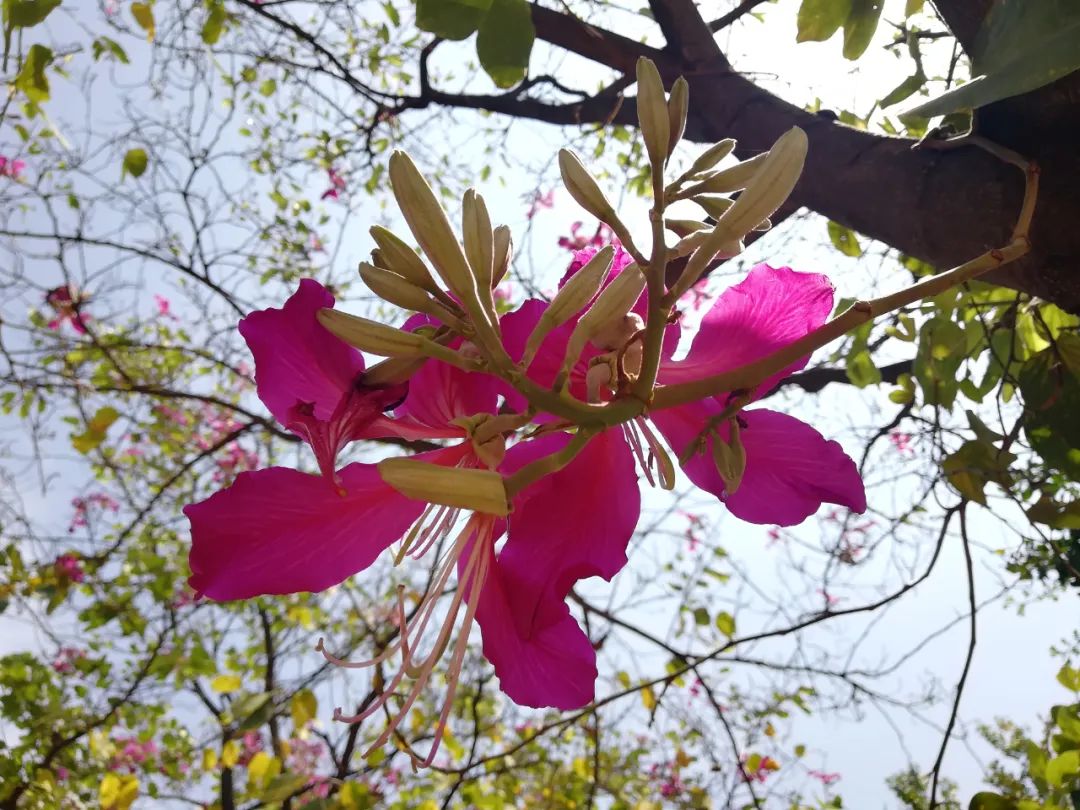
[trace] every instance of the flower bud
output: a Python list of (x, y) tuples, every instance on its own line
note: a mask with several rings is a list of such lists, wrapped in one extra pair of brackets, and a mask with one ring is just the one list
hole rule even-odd
[(728, 138), (720, 141), (710, 147), (695, 160), (684, 176), (690, 177), (710, 169), (733, 151), (736, 145), (736, 140)]
[(665, 227), (680, 237), (685, 237), (704, 230), (708, 230), (710, 226), (705, 223), (696, 220), (674, 219), (665, 219)]
[(565, 187), (579, 205), (598, 219), (610, 225), (617, 218), (615, 211), (596, 181), (573, 152), (562, 148), (558, 155), (559, 168)]
[(381, 461), (377, 465), (381, 476), (386, 483), (407, 497), (445, 506), (467, 509), (480, 513), (504, 517), (511, 511), (503, 477), (495, 471), (443, 466), (407, 458), (393, 458)]
[(366, 263), (359, 263), (359, 274), (367, 286), (380, 298), (387, 302), (406, 309), (427, 314), (460, 331), (465, 325), (445, 307), (432, 299), (429, 294), (406, 279), (386, 269)]
[(719, 219), (733, 204), (733, 200), (727, 197), (720, 195), (700, 194), (693, 197), (692, 201), (699, 205), (707, 214), (715, 219)]
[(420, 256), (413, 249), (397, 236), (386, 228), (377, 225), (371, 227), (369, 232), (378, 246), (378, 250), (372, 253), (373, 263), (392, 271), (410, 281), (415, 285), (431, 292), (440, 291)]
[(673, 83), (668, 103), (669, 127), (669, 138), (667, 150), (667, 157), (671, 155), (684, 134), (687, 122), (689, 103), (689, 85), (685, 78), (681, 76)]
[(470, 303), (476, 301), (476, 281), (464, 252), (455, 235), (445, 212), (430, 186), (407, 154), (398, 150), (390, 157), (389, 172), (394, 194), (403, 215), (423, 250), (448, 288), (459, 298), (474, 317)]
[(607, 245), (602, 248), (576, 273), (570, 277), (544, 311), (528, 338), (522, 358), (522, 365), (527, 368), (543, 341), (549, 333), (567, 321), (589, 303), (596, 295), (607, 276), (614, 254), (613, 246)]
[(637, 99), (637, 111), (639, 124), (652, 167), (654, 178), (662, 175), (668, 152), (670, 133), (669, 113), (662, 80), (655, 64), (646, 57), (640, 57), (637, 61), (636, 68), (638, 92)]
[(416, 357), (425, 355), (425, 345), (432, 342), (422, 336), (364, 318), (337, 311), (333, 309), (325, 308), (318, 311), (317, 319), (326, 329), (346, 343), (360, 350), (387, 357)]
[(476, 280), (477, 289), (482, 292), (491, 289), (492, 283), (494, 248), (494, 240), (491, 222), (486, 205), (482, 197), (470, 188), (465, 193), (463, 200), (463, 225), (462, 229), (465, 253)]
[(636, 263), (632, 263), (625, 268), (600, 294), (589, 309), (581, 317), (575, 327), (568, 342), (562, 371), (559, 377), (564, 377), (576, 363), (587, 341), (613, 323), (621, 325), (624, 317), (637, 301), (645, 287), (646, 281), (644, 275)]
[(508, 226), (500, 225), (494, 229), (493, 236), (494, 257), (493, 262), (493, 272), (491, 284), (492, 289), (498, 286), (506, 275), (512, 262), (513, 252), (513, 245), (511, 232)]
[(793, 127), (780, 137), (767, 154), (753, 180), (717, 223), (716, 231), (724, 233), (726, 239), (740, 238), (775, 212), (791, 193), (801, 174), (808, 148), (807, 136), (803, 130)]
[(730, 424), (730, 438), (726, 442), (718, 435), (714, 435), (712, 445), (713, 456), (716, 467), (724, 483), (726, 496), (731, 496), (738, 490), (746, 468), (746, 458), (745, 449), (741, 441), (737, 419), (731, 419)]
[(727, 193), (747, 188), (753, 179), (761, 169), (769, 153), (766, 152), (727, 168), (716, 171), (682, 192), (678, 196), (682, 198), (704, 193)]

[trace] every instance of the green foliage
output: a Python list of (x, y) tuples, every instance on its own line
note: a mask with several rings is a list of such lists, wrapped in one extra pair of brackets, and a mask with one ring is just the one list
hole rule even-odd
[(865, 52), (877, 28), (884, 0), (803, 0), (797, 15), (797, 41), (823, 41), (829, 39), (842, 27), (844, 31), (843, 44), (843, 54), (846, 59), (857, 60)]
[(479, 27), (477, 38), (477, 53), (482, 66), (498, 87), (509, 88), (520, 82), (525, 75), (535, 36), (528, 0), (492, 0), (490, 8)]
[(912, 113), (923, 116), (940, 115), (962, 109), (973, 109), (1038, 88), (1080, 69), (1080, 50), (1075, 46), (1080, 37), (1080, 8), (1071, 0), (1028, 0), (1028, 2), (997, 2), (980, 27), (972, 55), (975, 79), (912, 109)]
[(135, 178), (141, 177), (145, 172), (148, 165), (148, 154), (143, 148), (134, 148), (126, 152), (123, 159), (121, 177), (123, 177), (129, 174)]

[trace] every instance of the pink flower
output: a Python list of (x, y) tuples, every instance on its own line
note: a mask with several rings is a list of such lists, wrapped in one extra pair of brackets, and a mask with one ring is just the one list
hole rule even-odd
[(830, 608), (838, 604), (841, 600), (840, 598), (832, 595), (827, 591), (823, 589), (819, 589), (816, 591), (824, 600), (827, 608)]
[(816, 779), (827, 787), (830, 786), (841, 779), (841, 774), (836, 772), (828, 773), (818, 770), (809, 770), (808, 773), (811, 777)]
[(618, 244), (612, 231), (605, 223), (600, 223), (592, 236), (587, 236), (578, 232), (584, 225), (579, 220), (571, 224), (571, 235), (567, 237), (560, 237), (558, 241), (559, 246), (572, 251), (580, 251), (589, 248), (599, 248), (606, 244)]
[[(634, 452), (646, 477), (650, 476), (645, 450), (653, 457), (662, 451), (649, 423), (662, 435), (692, 482), (721, 499), (734, 515), (752, 523), (788, 526), (800, 523), (825, 503), (839, 504), (860, 513), (866, 509), (865, 489), (857, 468), (838, 443), (827, 440), (812, 427), (791, 416), (765, 408), (740, 409), (736, 418), (711, 425), (736, 395), (715, 396), (635, 418), (624, 426), (625, 440), (607, 442), (611, 452), (620, 457)], [(679, 324), (667, 327), (658, 378), (660, 384), (689, 382), (744, 366), (788, 345), (824, 323), (833, 307), (833, 288), (826, 277), (761, 264), (751, 270), (746, 279), (722, 293), (705, 316), (686, 357), (678, 362), (670, 359), (679, 340)], [(569, 391), (581, 400), (603, 401), (623, 382), (607, 369), (633, 367), (632, 349), (648, 308), (645, 292), (616, 334), (602, 337), (603, 346), (588, 346), (569, 376)], [(527, 369), (528, 376), (541, 385), (551, 386), (561, 368), (576, 317), (548, 335)], [(528, 336), (548, 305), (532, 299), (501, 320), (503, 336), (512, 359), (522, 358)], [(713, 457), (716, 441), (733, 442), (736, 423), (747, 462), (739, 485), (730, 492)], [(806, 365), (806, 356), (764, 382), (753, 392), (744, 392), (751, 402), (773, 389), (782, 379)], [(596, 253), (593, 249), (577, 251), (567, 278)], [(619, 249), (612, 264), (612, 278), (628, 265), (631, 258)], [(507, 403), (515, 409), (525, 409), (524, 398), (514, 390), (506, 390)]]
[(55, 773), (57, 781), (62, 782), (67, 780), (70, 776), (70, 772), (67, 768), (62, 766), (58, 766)]
[(153, 297), (157, 308), (157, 313), (159, 317), (167, 318), (175, 321), (179, 320), (175, 314), (171, 310), (171, 303), (169, 299), (162, 295), (155, 293)]
[(554, 188), (543, 194), (538, 190), (531, 195), (529, 208), (526, 213), (526, 218), (531, 219), (543, 208), (549, 209), (553, 208), (554, 202)]
[(341, 192), (345, 191), (346, 187), (346, 182), (343, 176), (338, 173), (333, 166), (327, 168), (327, 172), (330, 183), (330, 187), (321, 195), (321, 200), (329, 199), (338, 200)]
[(779, 770), (780, 766), (777, 762), (770, 757), (761, 757), (758, 762), (756, 769), (752, 771), (748, 770), (747, 765), (749, 759), (748, 755), (743, 754), (740, 759), (743, 780), (749, 782), (764, 782), (772, 772)]
[(22, 179), (21, 174), (26, 165), (24, 161), (17, 159), (10, 159), (4, 156), (0, 156), (0, 177), (6, 177), (17, 181)]
[(82, 583), (85, 579), (85, 573), (79, 557), (73, 553), (66, 553), (56, 558), (53, 565), (58, 575), (63, 578), (75, 583)]
[(53, 309), (57, 316), (46, 324), (50, 330), (59, 330), (64, 322), (69, 322), (76, 333), (80, 334), (87, 334), (86, 324), (91, 318), (80, 310), (81, 306), (85, 304), (87, 300), (85, 296), (74, 294), (70, 286), (63, 285), (47, 291), (44, 302)]
[[(184, 510), (192, 525), (191, 586), (218, 601), (325, 589), (368, 567), (390, 544), (409, 533), (401, 554), (424, 555), (450, 533), (459, 510), (408, 498), (387, 484), (375, 464), (353, 463), (335, 470), (336, 453), (352, 440), (376, 436), (455, 439), (458, 443), (413, 456), (416, 461), (466, 469), (496, 466), (506, 475), (564, 448), (573, 437), (554, 431), (504, 450), (501, 430), (481, 431), (498, 411), (497, 379), (429, 360), (408, 381), (409, 395), (389, 419), (380, 412), (402, 399), (402, 391), (364, 388), (356, 380), (364, 366), (361, 354), (326, 331), (315, 317), (320, 308), (333, 306), (333, 296), (308, 279), (282, 308), (252, 313), (239, 326), (255, 357), (257, 392), (274, 415), (313, 446), (322, 477), (280, 467), (241, 473), (230, 487)], [(400, 639), (379, 660), (399, 651), (408, 662), (456, 568), (460, 587), (438, 633), (450, 656), (448, 697), (434, 734), (428, 765), (435, 754), (449, 712), (472, 621), (480, 624), (484, 654), (493, 664), (504, 692), (521, 705), (575, 709), (592, 701), (597, 673), (593, 647), (564, 602), (575, 581), (592, 576), (612, 577), (626, 562), (625, 550), (637, 520), (640, 505), (633, 458), (612, 448), (626, 445), (614, 429), (593, 438), (568, 466), (523, 489), (514, 499), (512, 521), (478, 513), (468, 518), (439, 565), (435, 584), (409, 622), (399, 607)], [(438, 656), (428, 656), (392, 723), (375, 745), (385, 742), (428, 682)], [(379, 712), (404, 682), (405, 667), (388, 681), (384, 695), (350, 723)], [(592, 497), (595, 480), (602, 480), (618, 510), (599, 508)], [(455, 644), (447, 643), (461, 609), (466, 614)], [(559, 514), (563, 527), (557, 534), (550, 531), (551, 514)], [(498, 556), (494, 544), (505, 532), (509, 537)], [(418, 315), (405, 328), (426, 322)]]
[(127, 770), (133, 773), (139, 767), (158, 754), (158, 747), (152, 739), (142, 741), (135, 737), (118, 737), (115, 742), (119, 749), (118, 753), (113, 756), (108, 766), (112, 770)]
[(120, 504), (110, 496), (104, 493), (91, 493), (84, 497), (76, 497), (71, 500), (74, 508), (74, 513), (68, 528), (68, 533), (73, 533), (76, 528), (81, 528), (89, 526), (89, 514), (92, 507), (105, 511), (118, 512)]
[(915, 453), (911, 447), (913, 436), (909, 433), (893, 430), (888, 435), (889, 440), (900, 455), (905, 456), (910, 456)]
[(76, 671), (77, 663), (86, 658), (86, 652), (80, 649), (71, 647), (61, 647), (51, 664), (52, 668), (58, 673), (63, 674), (70, 674)]

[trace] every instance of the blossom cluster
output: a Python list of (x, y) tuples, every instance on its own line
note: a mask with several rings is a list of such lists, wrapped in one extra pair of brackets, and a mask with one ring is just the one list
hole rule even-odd
[[(413, 760), (429, 765), (440, 746), (474, 623), (504, 693), (521, 706), (577, 709), (594, 700), (597, 652), (565, 602), (576, 582), (593, 576), (609, 580), (623, 568), (640, 510), (639, 476), (653, 486), (673, 488), (677, 466), (696, 487), (716, 497), (735, 517), (756, 524), (797, 525), (828, 502), (859, 512), (867, 507), (861, 477), (841, 446), (794, 417), (757, 403), (809, 359), (798, 343), (825, 323), (833, 308), (833, 287), (825, 276), (761, 264), (713, 301), (682, 359), (674, 359), (683, 329), (677, 305), (715, 259), (736, 254), (747, 231), (760, 226), (790, 192), (805, 154), (805, 136), (795, 131), (783, 137), (765, 159), (714, 170), (731, 145), (718, 143), (677, 180), (656, 190), (656, 222), (665, 224), (664, 205), (698, 190), (743, 190), (713, 224), (667, 223), (682, 239), (670, 249), (655, 231), (651, 258), (646, 258), (592, 177), (571, 152), (559, 155), (564, 184), (573, 198), (610, 228), (602, 245), (588, 239), (575, 253), (552, 300), (529, 299), (507, 313), (494, 305), (513, 255), (508, 228), (493, 226), (481, 196), (466, 191), (460, 242), (430, 186), (403, 152), (391, 157), (389, 177), (400, 208), (427, 260), (386, 228), (372, 228), (376, 248), (359, 273), (376, 296), (416, 313), (399, 328), (340, 312), (329, 288), (306, 278), (283, 306), (250, 313), (238, 326), (254, 357), (257, 393), (275, 419), (310, 446), (319, 475), (281, 466), (241, 472), (229, 487), (184, 510), (192, 525), (191, 588), (213, 599), (228, 600), (328, 589), (369, 566), (394, 544), (393, 561), (433, 556), (430, 587), (407, 609), (404, 587), (390, 610), (398, 633), (371, 662), (343, 662), (318, 645), (328, 660), (343, 666), (372, 666), (400, 657), (401, 665), (359, 715), (337, 718), (356, 723), (386, 708), (391, 718), (372, 748), (386, 744), (441, 667), (448, 685), (428, 755)], [(339, 461), (351, 443), (371, 439), (427, 443), (433, 449), (376, 463)], [(662, 178), (670, 138), (645, 108), (641, 122), (655, 176)], [(666, 278), (670, 261), (690, 257), (676, 280)], [(362, 351), (388, 358), (370, 368)]]

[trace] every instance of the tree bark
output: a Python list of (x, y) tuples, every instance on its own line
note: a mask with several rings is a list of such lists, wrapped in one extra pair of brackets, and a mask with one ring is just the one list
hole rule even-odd
[[(863, 132), (787, 103), (734, 72), (717, 48), (710, 56), (688, 25), (705, 26), (690, 0), (652, 0), (653, 13), (672, 41), (661, 51), (556, 11), (533, 6), (539, 38), (630, 76), (639, 55), (656, 61), (667, 83), (684, 74), (691, 86), (691, 107), (686, 138), (703, 143), (734, 136), (744, 157), (764, 150), (789, 127), (801, 126), (809, 135), (810, 147), (805, 172), (793, 195), (793, 201), (857, 231), (940, 268), (957, 265), (1007, 241), (1017, 215), (1024, 187), (1020, 171), (973, 146), (943, 151), (917, 147), (913, 140)], [(1075, 190), (1080, 180), (1080, 156), (1073, 145), (1075, 129), (1062, 129), (1080, 110), (1072, 91), (1078, 79), (1074, 75), (1031, 94), (980, 111), (979, 132), (1039, 163), (1042, 171), (1040, 196), (1032, 233), (1033, 251), (1025, 260), (992, 273), (986, 279), (1051, 301), (1080, 314), (1080, 197)], [(596, 105), (595, 98), (574, 104), (554, 105), (510, 97), (488, 97), (487, 109), (558, 123), (613, 121), (632, 124), (636, 119), (632, 98), (615, 108), (610, 99)], [(955, 25), (960, 42), (969, 47), (987, 6), (986, 1), (938, 0), (945, 20)], [(1014, 116), (1022, 112), (1054, 126), (1031, 128)], [(680, 40), (692, 45), (682, 51)]]

